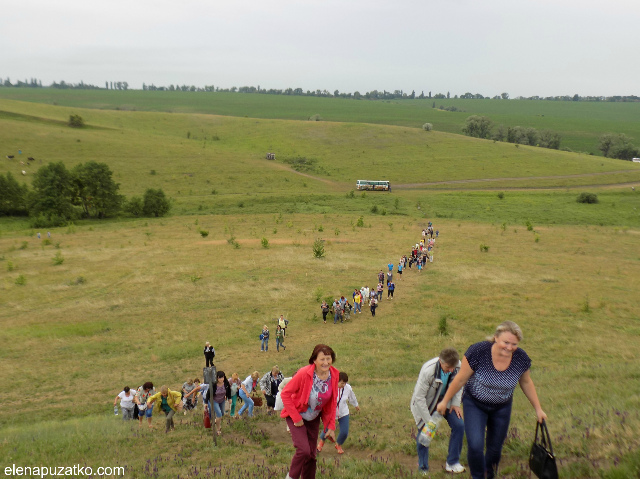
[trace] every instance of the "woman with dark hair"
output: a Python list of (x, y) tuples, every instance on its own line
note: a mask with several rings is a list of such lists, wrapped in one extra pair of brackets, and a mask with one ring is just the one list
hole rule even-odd
[(216, 417), (215, 421), (217, 434), (221, 436), (221, 419), (225, 413), (225, 401), (231, 401), (231, 387), (229, 382), (225, 375), (224, 371), (217, 371), (216, 376), (217, 380), (213, 385), (212, 391), (209, 391), (209, 385), (205, 383), (195, 388), (184, 397), (187, 399), (192, 395), (201, 392), (205, 406), (205, 412), (207, 412), (210, 418), (213, 416), (212, 409)]
[(146, 416), (148, 423), (148, 427), (152, 429), (152, 418), (153, 406), (147, 408), (147, 400), (156, 393), (152, 382), (146, 382), (137, 389), (134, 400), (138, 406), (139, 412), (138, 419), (139, 417), (139, 426), (141, 426), (143, 422), (143, 418)]
[(280, 394), (284, 408), (281, 413), (281, 417), (285, 418), (292, 437), (293, 444), (296, 450), (291, 463), (287, 479), (314, 479), (316, 472), (316, 448), (319, 430), (319, 424), (321, 419), (327, 432), (326, 436), (335, 440), (335, 421), (338, 392), (339, 372), (332, 365), (336, 358), (335, 353), (328, 345), (318, 344), (314, 349), (309, 360), (309, 365), (299, 369)]

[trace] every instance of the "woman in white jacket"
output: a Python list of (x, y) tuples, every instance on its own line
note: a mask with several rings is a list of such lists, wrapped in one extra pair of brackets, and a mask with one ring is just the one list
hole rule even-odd
[[(418, 431), (416, 439), (419, 468), (420, 474), (427, 475), (429, 467), (428, 463), (429, 447), (423, 444), (421, 436), (427, 432), (427, 425), (436, 411), (437, 403), (441, 401), (460, 369), (461, 363), (458, 352), (453, 348), (444, 348), (439, 356), (423, 364), (415, 387), (410, 406)], [(451, 429), (451, 433), (445, 470), (452, 473), (461, 473), (466, 470), (459, 462), (465, 431), (461, 407), (461, 388), (448, 403), (444, 417)]]
[[(348, 403), (352, 404), (359, 413), (360, 410), (357, 399), (351, 387), (348, 383), (348, 374), (342, 371), (339, 374), (339, 381), (338, 385), (339, 389), (338, 396), (336, 416), (340, 432), (336, 441), (335, 447), (339, 455), (344, 453), (342, 446), (348, 437), (349, 429), (349, 408)], [(326, 430), (322, 431), (316, 451), (321, 452), (324, 444)]]

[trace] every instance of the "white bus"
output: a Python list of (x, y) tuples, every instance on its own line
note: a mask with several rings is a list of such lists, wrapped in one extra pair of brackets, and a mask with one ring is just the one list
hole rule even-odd
[(389, 181), (383, 181), (361, 180), (357, 180), (356, 186), (357, 190), (380, 191), (391, 191), (391, 185)]

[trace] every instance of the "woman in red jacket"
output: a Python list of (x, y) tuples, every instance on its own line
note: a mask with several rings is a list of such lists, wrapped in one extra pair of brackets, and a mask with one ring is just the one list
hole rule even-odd
[(281, 413), (281, 417), (285, 418), (290, 431), (296, 452), (292, 459), (287, 479), (315, 479), (316, 471), (316, 447), (319, 430), (319, 425), (321, 418), (325, 429), (329, 429), (326, 436), (335, 439), (335, 421), (339, 376), (339, 371), (331, 365), (335, 360), (335, 353), (329, 346), (322, 344), (317, 344), (309, 360), (309, 365), (299, 369), (280, 394), (284, 407)]

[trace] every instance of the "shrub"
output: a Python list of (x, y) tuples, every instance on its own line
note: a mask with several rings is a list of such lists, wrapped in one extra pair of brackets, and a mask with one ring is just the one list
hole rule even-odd
[(426, 123), (421, 127), (426, 131), (432, 131), (433, 127), (434, 126), (430, 123)]
[(20, 244), (22, 245), (18, 248), (21, 250), (27, 249), (28, 245), (28, 242), (26, 241), (24, 241)]
[(527, 230), (527, 231), (531, 231), (533, 230), (533, 226), (530, 220), (527, 220), (526, 224)]
[(371, 213), (375, 214), (378, 213), (378, 209), (377, 205), (373, 205), (370, 210), (371, 212)]
[(150, 172), (151, 175), (156, 175), (156, 170), (154, 169), (153, 168)]
[(489, 248), (489, 246), (483, 243), (483, 244), (480, 245), (480, 251), (483, 252), (488, 252)]
[(319, 238), (318, 238), (314, 241), (313, 246), (313, 254), (315, 258), (323, 258), (325, 255), (325, 251), (324, 247), (323, 240)]
[(363, 216), (360, 216), (357, 221), (356, 226), (360, 227), (364, 227), (364, 220)]
[(22, 286), (26, 285), (26, 278), (25, 276), (21, 274), (16, 278), (15, 283), (16, 285), (20, 285)]
[(58, 251), (55, 256), (52, 260), (54, 265), (59, 265), (63, 264), (64, 260), (64, 259), (60, 251)]
[(266, 249), (269, 248), (269, 242), (267, 238), (265, 237), (264, 236), (261, 240), (261, 243), (262, 247)]
[(145, 193), (143, 200), (143, 212), (145, 216), (150, 216), (161, 217), (168, 213), (171, 205), (169, 200), (162, 189), (154, 189), (148, 188)]
[(351, 199), (355, 197), (355, 193), (354, 190), (350, 190), (346, 195), (346, 197)]
[(124, 207), (124, 211), (134, 217), (139, 217), (143, 215), (144, 204), (142, 198), (138, 196), (133, 196), (126, 202)]
[(9, 272), (13, 271), (15, 267), (12, 261), (8, 261), (7, 264), (7, 271)]
[(438, 327), (438, 331), (440, 335), (445, 336), (449, 335), (449, 330), (447, 320), (447, 316), (448, 315), (444, 314), (440, 316)]
[(75, 128), (83, 128), (85, 125), (84, 119), (79, 115), (70, 115), (68, 123), (68, 126)]
[(323, 230), (324, 230), (322, 225), (319, 225), (318, 230), (318, 232), (323, 232)]
[(311, 121), (322, 121), (322, 117), (318, 114), (316, 114), (309, 117), (310, 122)]
[(504, 196), (504, 192), (499, 192), (497, 196), (498, 198), (502, 200), (503, 199), (505, 195)]
[(206, 230), (200, 230), (199, 232), (202, 237), (202, 238), (206, 238), (208, 236), (209, 232)]
[(576, 202), (581, 203), (594, 204), (599, 203), (599, 201), (597, 195), (593, 193), (582, 192), (577, 198)]

